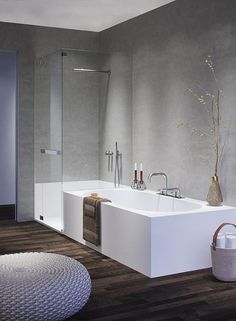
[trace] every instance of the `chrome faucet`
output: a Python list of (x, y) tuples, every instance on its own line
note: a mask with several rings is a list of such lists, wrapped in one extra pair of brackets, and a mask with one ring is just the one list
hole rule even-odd
[(165, 188), (159, 189), (161, 190), (157, 191), (163, 195), (169, 196), (177, 198), (182, 198), (181, 196), (181, 192), (179, 188), (178, 187), (168, 188), (168, 183), (167, 176), (166, 174), (162, 172), (157, 172), (159, 173), (153, 173), (149, 174), (148, 178), (151, 183), (152, 176), (163, 176), (165, 179)]
[[(176, 187), (172, 187), (174, 188), (167, 188), (167, 193), (165, 193), (165, 195), (170, 196), (172, 196), (176, 198), (182, 198), (180, 188)], [(161, 189), (161, 193), (164, 194), (165, 189)]]
[(167, 195), (168, 188), (167, 185), (168, 187), (167, 180), (167, 176), (166, 174), (162, 172), (157, 172), (159, 173), (153, 173), (149, 174), (148, 178), (151, 183), (151, 180), (154, 175), (155, 176), (164, 176), (165, 180), (165, 189), (162, 189), (162, 191), (165, 191), (165, 195)]

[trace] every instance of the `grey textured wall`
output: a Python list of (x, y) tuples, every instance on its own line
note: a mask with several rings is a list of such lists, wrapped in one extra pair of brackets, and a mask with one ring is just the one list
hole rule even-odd
[[(104, 31), (100, 35), (101, 50), (113, 53), (120, 51), (132, 53), (133, 63), (132, 104), (133, 124), (132, 140), (133, 144), (133, 161), (143, 162), (146, 174), (153, 171), (162, 171), (167, 172), (170, 186), (180, 186), (183, 195), (204, 200), (213, 174), (213, 163), (205, 164), (200, 161), (199, 155), (212, 156), (209, 144), (191, 135), (187, 130), (175, 127), (180, 122), (194, 122), (197, 127), (206, 128), (206, 113), (187, 92), (187, 88), (196, 88), (196, 83), (211, 90), (212, 81), (207, 70), (202, 63), (203, 59), (210, 54), (214, 59), (219, 82), (224, 92), (224, 98), (221, 105), (225, 119), (231, 119), (231, 130), (220, 174), (222, 189), (226, 203), (236, 205), (236, 167), (235, 163), (236, 149), (236, 129), (234, 125), (236, 118), (236, 75), (235, 71), (236, 57), (236, 2), (232, 0), (177, 0), (172, 3), (146, 14)], [(154, 190), (164, 185), (160, 178), (154, 178), (152, 184), (147, 185)]]
[[(100, 134), (100, 151), (99, 156), (100, 170), (99, 172), (101, 181), (114, 181), (115, 153), (115, 143), (117, 140), (119, 152), (122, 153), (122, 184), (129, 184), (130, 180), (130, 169), (132, 165), (132, 61), (130, 55), (122, 53), (115, 53), (107, 58), (103, 67), (104, 70), (111, 69), (111, 74), (108, 80), (104, 77), (101, 84), (100, 101), (100, 112), (99, 116)], [(108, 172), (108, 159), (105, 155), (105, 151), (111, 151), (114, 153), (113, 162), (113, 172)]]
[(99, 38), (97, 33), (68, 30), (40, 27), (22, 25), (5, 23), (0, 23), (0, 50), (11, 50), (18, 53), (18, 72), (19, 109), (18, 113), (19, 117), (18, 134), (18, 220), (29, 220), (33, 218), (33, 208), (34, 188), (33, 184), (34, 178), (34, 87), (34, 60), (36, 56), (44, 55), (62, 48), (71, 48), (92, 50), (96, 51), (98, 47)]
[(17, 87), (16, 74), (16, 57), (15, 53), (9, 52), (0, 52), (0, 98), (1, 96), (0, 105), (0, 111), (1, 115), (0, 120), (0, 146), (1, 150), (0, 155), (0, 205), (15, 204), (16, 200), (16, 187), (15, 189), (16, 181), (16, 91)]
[[(92, 52), (67, 51), (67, 56), (63, 57), (63, 181), (84, 180), (94, 180), (99, 179), (107, 181), (113, 181), (114, 176), (114, 172), (108, 172), (107, 167), (107, 159), (105, 155), (105, 150), (110, 150), (114, 152), (115, 146), (117, 140), (119, 149), (123, 156), (122, 160), (123, 166), (123, 182), (128, 183), (129, 170), (131, 166), (132, 148), (131, 140), (132, 126), (131, 100), (132, 92), (131, 58), (126, 54), (116, 54), (111, 57), (109, 55)], [(106, 73), (72, 72), (73, 68), (84, 68), (100, 70), (111, 70), (110, 76)]]
[(73, 72), (73, 68), (78, 68), (99, 69), (99, 55), (95, 53), (67, 51), (67, 56), (63, 57), (63, 181), (95, 180), (99, 179), (99, 97), (100, 75), (97, 73), (83, 72)]

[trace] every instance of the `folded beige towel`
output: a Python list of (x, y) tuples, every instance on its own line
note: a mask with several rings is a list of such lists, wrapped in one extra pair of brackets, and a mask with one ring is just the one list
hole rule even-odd
[(111, 202), (110, 200), (100, 197), (96, 196), (93, 196), (85, 197), (83, 201), (83, 239), (97, 246), (101, 244), (101, 203), (104, 202)]

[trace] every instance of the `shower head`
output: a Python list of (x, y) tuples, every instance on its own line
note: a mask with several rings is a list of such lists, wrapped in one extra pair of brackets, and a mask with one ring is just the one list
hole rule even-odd
[(74, 68), (73, 71), (76, 72), (84, 72), (99, 73), (104, 73), (111, 74), (111, 71), (109, 70), (97, 70), (93, 69), (81, 68)]

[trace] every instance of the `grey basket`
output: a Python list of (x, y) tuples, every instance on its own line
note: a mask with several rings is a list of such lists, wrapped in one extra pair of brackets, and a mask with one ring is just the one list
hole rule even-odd
[(226, 225), (231, 225), (235, 227), (236, 229), (236, 225), (231, 223), (224, 223), (219, 226), (215, 232), (213, 237), (213, 241), (211, 246), (212, 268), (213, 275), (219, 280), (227, 282), (231, 282), (236, 281), (236, 249), (221, 248), (217, 248), (216, 246), (216, 242), (218, 234), (222, 228)]

